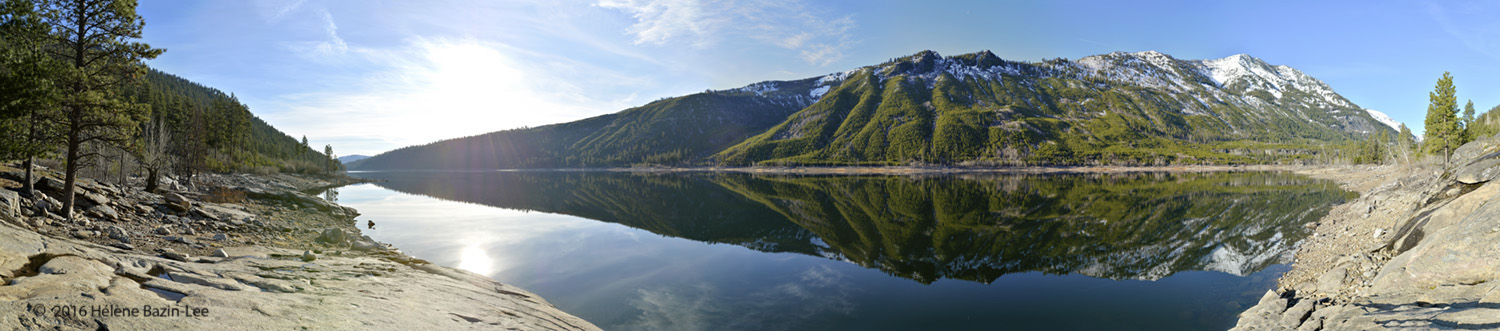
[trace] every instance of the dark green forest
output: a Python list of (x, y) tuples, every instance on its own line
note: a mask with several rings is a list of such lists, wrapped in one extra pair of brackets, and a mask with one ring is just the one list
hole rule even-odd
[(285, 172), (314, 174), (325, 172), (327, 156), (273, 127), (251, 113), (249, 109), (234, 96), (171, 74), (150, 69), (140, 83), (130, 87), (125, 93), (129, 98), (151, 106), (150, 120), (140, 124), (142, 133), (155, 126), (168, 128), (169, 140), (174, 142), (171, 147), (178, 159), (190, 161), (180, 163), (177, 168), (185, 172), (195, 168), (201, 171), (226, 172), (256, 172), (260, 173)]

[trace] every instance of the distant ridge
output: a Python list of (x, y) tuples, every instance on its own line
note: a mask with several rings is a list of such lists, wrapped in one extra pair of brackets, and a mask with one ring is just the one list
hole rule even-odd
[(1039, 62), (1004, 61), (988, 51), (945, 57), (928, 50), (880, 64), (801, 80), (760, 82), (736, 89), (712, 91), (665, 99), (616, 113), (565, 123), (458, 138), (393, 150), (352, 165), (351, 169), (477, 169), (615, 167), (646, 164), (680, 166), (711, 165), (1088, 165), (1219, 164), (1307, 162), (1332, 145), (1347, 144), (1386, 132), (1390, 140), (1397, 135), (1387, 115), (1360, 107), (1337, 93), (1327, 84), (1286, 65), (1273, 65), (1245, 54), (1206, 60), (1181, 60), (1159, 52), (1115, 52), (1074, 60), (1056, 59)]

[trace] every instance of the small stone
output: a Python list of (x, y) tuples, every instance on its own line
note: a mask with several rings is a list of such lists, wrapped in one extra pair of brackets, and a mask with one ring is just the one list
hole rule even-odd
[(129, 236), (127, 232), (123, 229), (117, 226), (111, 226), (106, 229), (106, 232), (109, 238), (118, 240), (124, 243), (130, 243), (131, 241)]
[(185, 253), (181, 253), (168, 251), (162, 254), (163, 257), (170, 259), (184, 262), (188, 262), (190, 255)]
[(159, 235), (168, 235), (172, 234), (172, 232), (168, 226), (164, 225), (163, 226), (159, 226), (154, 229), (152, 233)]
[(183, 244), (192, 245), (196, 243), (186, 237), (174, 236), (166, 236), (162, 238), (164, 241), (181, 243)]
[(120, 218), (119, 213), (114, 209), (106, 205), (97, 205), (93, 207), (88, 209), (87, 213), (97, 217), (107, 218), (112, 220), (116, 220)]
[(225, 258), (230, 257), (224, 249), (220, 248), (221, 249), (217, 249), (212, 253), (211, 257)]
[(212, 240), (217, 241), (225, 241), (229, 239), (228, 235), (224, 233), (218, 233), (213, 236)]
[(1386, 230), (1380, 228), (1376, 228), (1374, 232), (1373, 237), (1378, 239), (1379, 238), (1384, 235)]
[(127, 243), (119, 242), (114, 243), (110, 244), (110, 246), (115, 247), (126, 250), (133, 250), (134, 248), (133, 246)]
[(305, 251), (302, 255), (301, 259), (306, 262), (310, 262), (316, 260), (316, 255), (311, 251)]
[(81, 239), (85, 239), (91, 236), (92, 233), (88, 231), (84, 230), (77, 230), (72, 233), (72, 235), (76, 238)]

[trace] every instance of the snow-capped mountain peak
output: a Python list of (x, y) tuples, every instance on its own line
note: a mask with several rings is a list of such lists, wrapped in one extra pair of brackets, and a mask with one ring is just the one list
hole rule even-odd
[(1395, 130), (1399, 131), (1401, 123), (1393, 119), (1386, 114), (1382, 112), (1371, 109), (1363, 109), (1368, 113), (1377, 121), (1390, 127)]

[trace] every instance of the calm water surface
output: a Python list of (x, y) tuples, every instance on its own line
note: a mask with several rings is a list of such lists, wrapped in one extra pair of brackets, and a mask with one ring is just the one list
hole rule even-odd
[(419, 258), (479, 273), (539, 294), (558, 307), (609, 330), (872, 330), (957, 329), (1198, 330), (1227, 329), (1286, 269), (1290, 251), (1308, 232), (1302, 225), (1325, 214), (1330, 206), (1353, 197), (1331, 183), (1280, 173), (898, 176), (774, 176), (718, 173), (650, 174), (598, 172), (366, 172), (353, 175), (390, 181), (338, 188), (337, 201), (362, 212), (358, 225), (374, 219), (376, 226), (365, 233)]

